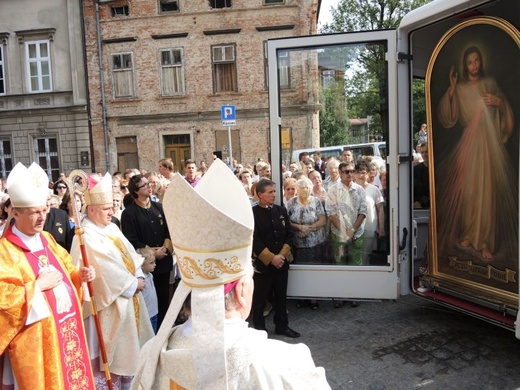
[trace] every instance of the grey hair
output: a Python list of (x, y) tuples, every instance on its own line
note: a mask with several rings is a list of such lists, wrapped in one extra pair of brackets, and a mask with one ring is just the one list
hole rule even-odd
[(235, 291), (236, 285), (235, 285), (228, 294), (225, 295), (225, 309), (226, 311), (230, 311), (236, 309), (238, 305), (237, 304), (237, 299)]
[(313, 187), (311, 180), (306, 177), (301, 177), (303, 178), (298, 179), (296, 183), (296, 186), (300, 188), (304, 188), (307, 187), (308, 189), (312, 189)]

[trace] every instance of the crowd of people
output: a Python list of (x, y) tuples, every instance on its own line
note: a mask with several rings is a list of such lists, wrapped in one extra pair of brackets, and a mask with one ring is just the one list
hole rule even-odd
[[(268, 161), (260, 160), (255, 166), (238, 164), (234, 172), (250, 198), (255, 220), (255, 233), (253, 243), (253, 255), (255, 267), (255, 289), (252, 312), (252, 325), (258, 329), (266, 329), (264, 317), (274, 310), (275, 333), (298, 338), (299, 333), (289, 328), (286, 310), (286, 297), (289, 263), (300, 264), (337, 264), (361, 266), (371, 265), (374, 252), (386, 251), (385, 204), (387, 196), (385, 163), (382, 158), (370, 156), (355, 156), (352, 150), (346, 149), (340, 156), (323, 158), (318, 150), (311, 154), (304, 152), (288, 168), (282, 166), (282, 207), (274, 204), (278, 183), (271, 182), (271, 169)], [(297, 307), (310, 306), (314, 311), (320, 307), (316, 300), (298, 301)], [(344, 301), (336, 300), (333, 307), (343, 307)], [(352, 302), (352, 306), (357, 306), (359, 302)]]
[[(5, 254), (0, 265), (0, 324), (4, 330), (0, 338), (0, 380), (3, 389), (28, 388), (84, 389), (131, 388), (151, 388), (163, 377), (188, 388), (213, 374), (209, 372), (199, 377), (193, 368), (197, 359), (220, 360), (210, 349), (179, 364), (177, 355), (169, 355), (178, 365), (193, 365), (180, 373), (159, 367), (157, 354), (179, 345), (195, 350), (204, 347), (200, 340), (200, 323), (207, 325), (209, 312), (224, 316), (224, 328), (234, 329), (240, 336), (232, 347), (251, 357), (250, 343), (267, 355), (266, 347), (280, 349), (281, 356), (301, 354), (301, 364), (309, 369), (310, 377), (290, 365), (286, 373), (268, 374), (273, 368), (268, 365), (254, 368), (266, 371), (260, 379), (246, 376), (249, 381), (260, 381), (260, 388), (272, 388), (273, 383), (294, 383), (300, 389), (302, 377), (319, 384), (316, 388), (328, 388), (323, 370), (315, 367), (308, 349), (292, 350), (286, 346), (266, 344), (266, 319), (273, 310), (274, 333), (296, 339), (301, 334), (289, 327), (287, 303), (288, 270), (291, 264), (333, 264), (363, 266), (374, 264), (372, 256), (387, 250), (385, 210), (387, 197), (385, 162), (380, 157), (358, 156), (346, 148), (340, 156), (323, 158), (319, 152), (301, 154), (300, 159), (282, 167), (282, 183), (272, 182), (270, 162), (261, 159), (255, 164), (241, 164), (234, 160), (231, 167), (217, 160), (214, 170), (192, 160), (185, 161), (182, 176), (175, 172), (173, 161), (168, 158), (159, 160), (157, 171), (130, 169), (110, 175), (93, 174), (71, 178), (62, 173), (56, 182), (49, 183), (45, 172), (36, 164), (26, 167), (18, 163), (6, 180), (2, 178), (0, 192), (0, 246)], [(429, 204), (427, 125), (422, 125), (417, 151), (421, 158), (414, 165), (414, 207), (428, 208)], [(242, 265), (229, 264), (222, 248), (232, 245), (215, 232), (227, 228), (222, 220), (224, 209), (231, 214), (241, 213), (229, 222), (242, 242), (232, 247), (248, 250), (238, 258)], [(206, 284), (214, 277), (222, 281), (211, 285), (220, 292), (210, 300)], [(320, 308), (316, 300), (297, 301), (297, 307)], [(226, 381), (233, 383), (246, 377), (226, 370)], [(62, 344), (73, 339), (76, 352), (73, 356)], [(243, 333), (246, 319), (258, 334)], [(247, 228), (234, 226), (243, 218), (251, 220)], [(219, 198), (209, 209), (203, 204), (213, 197)], [(81, 380), (69, 373), (81, 366)], [(277, 188), (282, 188), (281, 205), (276, 204)], [(201, 253), (211, 254), (210, 260), (196, 260)], [(162, 323), (179, 331), (160, 331)], [(205, 304), (212, 309), (207, 313), (199, 313)], [(341, 308), (345, 301), (335, 300), (334, 307)], [(28, 362), (27, 347), (35, 359)], [(235, 277), (233, 271), (237, 266), (242, 272)], [(157, 365), (149, 376), (150, 363)], [(57, 368), (48, 370), (50, 360)], [(226, 302), (220, 300), (221, 288)], [(212, 261), (218, 264), (207, 269)]]
[[(45, 172), (35, 163), (28, 168), (19, 163), (4, 183), (6, 191), (2, 191), (2, 219), (3, 236), (0, 241), (4, 254), (0, 268), (0, 324), (5, 331), (0, 338), (0, 380), (4, 389), (57, 388), (107, 389), (110, 385), (117, 389), (129, 389), (136, 372), (141, 349), (160, 329), (181, 276), (163, 204), (166, 190), (175, 176), (172, 161), (164, 158), (158, 164), (160, 173), (131, 169), (111, 175), (92, 174), (73, 178), (62, 177), (55, 183), (49, 183)], [(277, 279), (286, 281), (276, 291), (277, 334), (298, 338), (298, 333), (289, 328), (285, 306), (288, 262)], [(201, 182), (202, 175), (194, 161), (188, 159), (182, 179), (191, 189)], [(254, 184), (262, 183), (258, 190), (260, 208), (265, 207), (264, 187), (270, 174), (270, 164), (260, 165)], [(252, 199), (245, 190), (252, 181), (252, 174), (235, 181), (253, 214)], [(282, 246), (288, 258), (291, 252), (291, 228), (287, 223), (287, 243)], [(245, 321), (253, 304), (252, 287), (250, 301), (240, 313)], [(190, 319), (191, 312), (187, 310), (176, 318), (176, 325)], [(277, 250), (268, 239), (273, 232), (266, 231), (266, 250)], [(33, 346), (33, 362), (26, 359), (28, 343)], [(327, 388), (323, 371), (318, 371), (321, 383)], [(74, 347), (63, 336), (66, 331), (74, 341)], [(259, 240), (255, 239), (248, 247), (259, 246)], [(255, 281), (256, 292), (262, 291)], [(79, 349), (72, 355), (70, 348)], [(266, 202), (274, 203), (274, 196)], [(190, 231), (185, 225), (180, 230)], [(247, 257), (251, 264), (251, 252)]]
[[(92, 174), (87, 177), (88, 188), (80, 177), (75, 183), (64, 175), (46, 187), (45, 199), (29, 206), (37, 208), (37, 219), (31, 232), (24, 232), (19, 205), (14, 204), (16, 193), (9, 181), (3, 183), (7, 190), (2, 192), (1, 207), (5, 244), (17, 245), (37, 258), (46, 242), (54, 241), (53, 256), (65, 259), (54, 267), (59, 270), (59, 282), (67, 278), (80, 285), (66, 273), (76, 268), (82, 270), (82, 280), (91, 282), (97, 308), (91, 306), (85, 289), (69, 289), (69, 294), (83, 306), (83, 322), (76, 324), (76, 332), (85, 335), (83, 343), (88, 346), (91, 369), (87, 377), (97, 389), (107, 388), (107, 366), (116, 388), (128, 388), (138, 368), (139, 351), (158, 331), (164, 321), (174, 293), (185, 276), (171, 234), (177, 230), (190, 231), (189, 226), (171, 226), (167, 208), (166, 191), (176, 176), (172, 159), (160, 159), (157, 171), (131, 169), (106, 175)], [(338, 264), (362, 266), (371, 264), (371, 254), (379, 249), (386, 236), (385, 225), (386, 177), (384, 159), (355, 155), (348, 149), (339, 156), (323, 159), (318, 151), (290, 164), (288, 169), (282, 168), (282, 205), (275, 204), (278, 183), (271, 181), (271, 167), (268, 161), (260, 160), (254, 165), (234, 162), (230, 170), (234, 175), (240, 195), (246, 197), (254, 222), (252, 236), (250, 261), (254, 268), (250, 308), (244, 316), (256, 330), (267, 331), (266, 318), (273, 310), (274, 333), (291, 338), (301, 337), (299, 333), (289, 327), (286, 295), (290, 263), (301, 264)], [(183, 182), (195, 191), (209, 169), (188, 159), (184, 164)], [(6, 339), (0, 350), (5, 365), (11, 366), (16, 374), (20, 362), (11, 347), (12, 339)], [(35, 253), (28, 244), (18, 243), (17, 234), (23, 237), (43, 231)], [(191, 318), (191, 307), (185, 303), (184, 310), (180, 310), (174, 323), (178, 325)], [(298, 306), (309, 305), (314, 310), (319, 308), (318, 301), (299, 301)], [(2, 382), (13, 385), (20, 378), (3, 375)], [(0, 322), (11, 323), (2, 309)], [(58, 317), (59, 308), (54, 308), (49, 318)], [(102, 334), (96, 334), (97, 321), (101, 323)], [(77, 224), (81, 225), (81, 235), (74, 235)], [(20, 323), (15, 332), (23, 330), (28, 324)], [(343, 301), (334, 301), (334, 307), (343, 307)], [(40, 279), (36, 272), (33, 281), (37, 287)], [(54, 381), (64, 381), (62, 372)]]

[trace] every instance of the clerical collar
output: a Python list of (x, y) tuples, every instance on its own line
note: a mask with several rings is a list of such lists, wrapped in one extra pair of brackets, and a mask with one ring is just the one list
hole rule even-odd
[(12, 232), (21, 239), (22, 242), (28, 247), (31, 252), (35, 252), (43, 249), (43, 245), (40, 237), (40, 233), (36, 233), (36, 234), (31, 236), (23, 233), (14, 225), (12, 227)]

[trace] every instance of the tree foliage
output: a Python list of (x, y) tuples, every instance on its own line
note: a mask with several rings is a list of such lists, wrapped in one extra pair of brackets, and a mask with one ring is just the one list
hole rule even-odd
[(334, 82), (325, 84), (322, 88), (321, 95), (322, 108), (320, 112), (320, 146), (331, 146), (351, 143), (350, 137), (346, 130), (349, 123), (347, 113), (345, 96), (344, 79), (338, 79)]
[(415, 133), (415, 143), (418, 137), (418, 133), (420, 129), (420, 125), (423, 123), (426, 123), (426, 113), (425, 90), (425, 84), (424, 79), (417, 78), (413, 80), (412, 88), (413, 110), (413, 129)]
[(333, 20), (331, 23), (324, 25), (321, 31), (323, 33), (361, 31), (382, 29), (397, 28), (401, 20), (408, 12), (429, 2), (431, 0), (340, 0), (338, 4), (337, 8), (333, 8), (331, 13)]
[[(357, 46), (355, 55), (350, 57), (350, 62), (346, 65), (345, 74), (345, 100), (344, 108), (346, 112), (345, 117), (352, 118), (370, 118), (370, 133), (382, 135), (385, 128), (383, 124), (387, 119), (386, 64), (384, 46), (375, 44), (364, 46)], [(337, 7), (332, 9), (333, 22), (323, 25), (321, 33), (332, 33), (397, 28), (403, 16), (412, 10), (431, 1), (429, 0), (340, 0)], [(425, 114), (424, 91), (424, 82), (420, 80), (414, 83), (413, 91), (414, 105), (414, 119), (424, 123)], [(331, 139), (338, 138), (333, 133), (333, 122), (329, 116), (325, 117), (324, 112), (320, 112), (320, 123), (322, 144), (329, 143)], [(343, 130), (348, 129), (348, 124)]]

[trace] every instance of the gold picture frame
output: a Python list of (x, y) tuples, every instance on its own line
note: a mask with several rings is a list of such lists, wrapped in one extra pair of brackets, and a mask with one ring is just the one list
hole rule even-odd
[(520, 85), (520, 32), (510, 22), (494, 17), (476, 17), (464, 21), (451, 28), (437, 44), (429, 62), (425, 79), (427, 119), (430, 130), (428, 141), (431, 207), (427, 270), (422, 277), (423, 281), (432, 286), (441, 287), (507, 307), (518, 308), (519, 238), (519, 147), (520, 101), (517, 97)]

